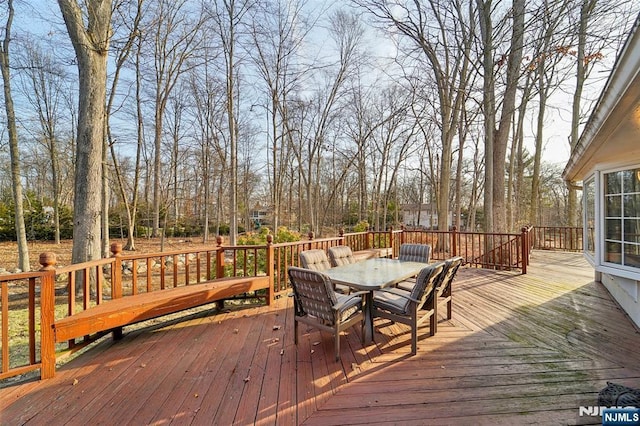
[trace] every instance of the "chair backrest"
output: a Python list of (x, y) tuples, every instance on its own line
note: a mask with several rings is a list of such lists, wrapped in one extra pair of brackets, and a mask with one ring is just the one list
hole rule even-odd
[(462, 264), (464, 259), (458, 256), (446, 260), (444, 268), (441, 274), (440, 279), (438, 285), (438, 295), (442, 295), (446, 289), (450, 286), (459, 268)]
[(416, 284), (412, 287), (411, 297), (414, 299), (419, 300), (418, 309), (420, 309), (428, 299), (428, 298), (432, 296), (436, 287), (440, 281), (440, 276), (445, 266), (445, 262), (438, 262), (438, 263), (430, 265), (422, 269), (416, 279)]
[(317, 271), (321, 271), (329, 269), (331, 265), (324, 250), (320, 249), (313, 249), (300, 252), (300, 261), (303, 268), (312, 270)]
[(405, 243), (400, 246), (399, 254), (398, 259), (408, 261), (429, 263), (430, 259), (431, 251), (431, 246), (427, 244), (413, 244)]
[(296, 312), (296, 316), (314, 316), (327, 325), (333, 325), (334, 321), (334, 316), (332, 308), (337, 302), (337, 298), (333, 289), (333, 285), (328, 277), (320, 272), (292, 266), (288, 268), (288, 273), (294, 293)]
[(329, 259), (332, 266), (338, 266), (357, 262), (355, 258), (350, 247), (346, 246), (335, 246), (333, 247), (329, 247), (328, 252)]

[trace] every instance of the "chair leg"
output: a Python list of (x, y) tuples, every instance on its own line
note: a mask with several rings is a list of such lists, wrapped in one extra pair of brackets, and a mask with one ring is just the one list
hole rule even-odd
[(412, 351), (412, 355), (416, 355), (417, 351), (417, 330), (418, 326), (417, 315), (417, 305), (414, 303), (412, 303), (413, 307), (412, 312), (411, 337), (412, 341), (411, 342)]
[(449, 298), (447, 302), (447, 319), (449, 319), (449, 321), (452, 317), (452, 295), (450, 292), (449, 297)]
[(338, 361), (340, 360), (340, 332), (337, 330), (336, 329), (334, 334), (335, 336), (334, 348), (335, 346), (335, 360)]
[(294, 320), (294, 342), (296, 346), (298, 343), (298, 321), (296, 320)]
[(414, 317), (413, 325), (412, 323), (411, 337), (412, 341), (411, 343), (412, 351), (412, 355), (416, 355), (417, 351), (417, 322)]
[(434, 300), (433, 304), (432, 313), (430, 319), (430, 336), (434, 336), (435, 335), (437, 331), (438, 313), (437, 307), (438, 305), (437, 300)]

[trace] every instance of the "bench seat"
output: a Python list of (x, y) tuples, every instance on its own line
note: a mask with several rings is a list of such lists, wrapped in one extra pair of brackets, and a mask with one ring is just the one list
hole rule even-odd
[(55, 321), (53, 325), (55, 340), (58, 343), (72, 339), (118, 328), (127, 325), (221, 300), (240, 294), (261, 289), (269, 289), (270, 285), (269, 277), (265, 276), (258, 277), (232, 277), (218, 279), (201, 283), (133, 295), (107, 301), (83, 311), (62, 319)]

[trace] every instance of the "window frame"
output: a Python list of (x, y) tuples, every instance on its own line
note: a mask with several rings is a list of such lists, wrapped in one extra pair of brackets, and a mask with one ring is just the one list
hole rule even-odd
[[(599, 255), (597, 256), (603, 272), (610, 272), (620, 276), (625, 276), (629, 278), (638, 279), (638, 274), (640, 274), (640, 266), (625, 265), (625, 246), (640, 246), (640, 242), (625, 241), (624, 221), (626, 217), (640, 218), (640, 210), (637, 211), (635, 216), (626, 216), (624, 209), (624, 200), (625, 196), (636, 194), (640, 194), (640, 191), (625, 192), (625, 188), (621, 186), (620, 193), (616, 193), (608, 194), (606, 175), (627, 171), (635, 172), (640, 169), (640, 165), (636, 164), (634, 165), (627, 165), (599, 171), (595, 176), (599, 191), (596, 191), (596, 206), (599, 213), (596, 228), (596, 235), (599, 240), (597, 247), (599, 248)], [(620, 263), (611, 262), (606, 260), (608, 252), (606, 250), (608, 242), (621, 244), (621, 258)], [(620, 216), (607, 216), (607, 197), (620, 196), (621, 203), (620, 210)], [(622, 223), (620, 239), (610, 238), (607, 234), (607, 220), (620, 219)]]
[[(596, 263), (596, 257), (598, 252), (599, 228), (598, 224), (599, 220), (598, 215), (598, 201), (599, 197), (597, 181), (597, 174), (594, 174), (584, 179), (583, 184), (583, 239), (584, 243), (583, 252), (588, 261), (594, 266)], [(588, 250), (589, 232), (588, 224), (590, 218), (588, 217), (590, 210), (593, 215), (593, 250)], [(586, 188), (589, 184), (593, 185), (593, 203), (590, 207)]]

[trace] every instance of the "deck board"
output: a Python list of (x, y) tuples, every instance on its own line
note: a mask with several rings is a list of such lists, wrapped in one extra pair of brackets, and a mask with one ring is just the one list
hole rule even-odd
[(357, 326), (341, 336), (341, 361), (334, 362), (333, 338), (301, 323), (298, 348), (293, 343), (293, 310), (291, 297), (280, 297), (272, 306), (228, 311), (198, 310), (182, 320), (156, 321), (154, 326), (128, 332), (116, 343), (107, 338), (59, 368), (54, 379), (14, 385), (0, 390), (0, 424), (177, 424), (257, 424), (262, 425), (401, 424), (599, 424), (601, 418), (578, 416), (579, 405), (596, 405), (598, 391), (610, 381), (640, 388), (640, 334), (601, 284), (592, 281), (593, 272), (577, 253), (535, 252), (527, 274), (462, 268), (454, 285), (453, 318), (447, 321), (441, 314), (437, 335), (428, 337), (428, 323), (420, 330), (417, 356), (410, 356), (410, 333), (406, 326), (383, 320), (375, 321), (375, 342), (362, 347)]

